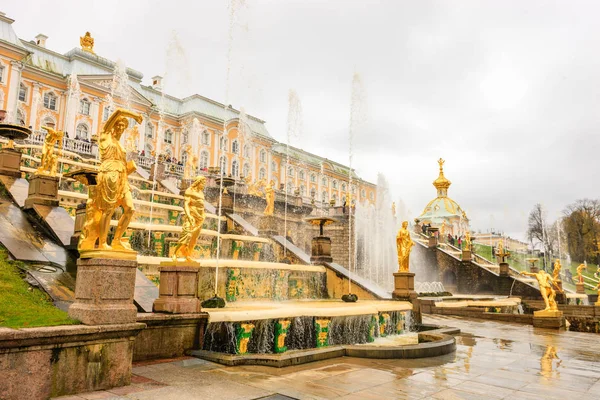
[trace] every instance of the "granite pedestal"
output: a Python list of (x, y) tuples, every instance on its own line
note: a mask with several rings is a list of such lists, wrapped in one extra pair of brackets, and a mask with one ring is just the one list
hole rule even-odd
[(471, 250), (462, 250), (461, 259), (463, 261), (471, 261), (472, 257)]
[(579, 294), (585, 294), (585, 288), (584, 283), (576, 283), (576, 293)]
[(39, 174), (34, 174), (29, 181), (28, 196), (25, 202), (24, 209), (32, 208), (35, 204), (55, 207), (59, 206), (58, 193), (58, 186), (59, 178), (55, 176), (51, 176)]
[(77, 271), (75, 295), (75, 302), (69, 307), (69, 316), (87, 325), (102, 325), (136, 323), (137, 309), (133, 303), (137, 265), (136, 259), (98, 258), (80, 258), (77, 262)]
[(543, 328), (558, 329), (565, 326), (565, 319), (563, 315), (562, 311), (556, 310), (542, 310), (534, 312), (533, 321), (533, 327)]
[(508, 263), (502, 262), (499, 265), (499, 275), (502, 276), (509, 276), (510, 274), (510, 268)]
[(311, 244), (311, 255), (310, 259), (311, 263), (316, 263), (316, 264), (324, 262), (332, 262), (333, 260), (331, 253), (331, 240), (329, 237), (321, 236), (317, 236), (312, 239)]
[(17, 150), (8, 148), (0, 149), (0, 174), (3, 175), (20, 178), (21, 176), (20, 166), (21, 160), (21, 152)]
[(403, 300), (414, 301), (418, 296), (414, 289), (414, 278), (415, 274), (410, 272), (398, 272), (393, 274), (394, 276), (394, 291), (392, 292), (392, 296), (394, 299)]
[(159, 298), (154, 301), (153, 312), (178, 313), (195, 313), (200, 312), (201, 305), (198, 296), (198, 284), (200, 264), (196, 262), (174, 262), (170, 261), (161, 263), (160, 272), (160, 279)]

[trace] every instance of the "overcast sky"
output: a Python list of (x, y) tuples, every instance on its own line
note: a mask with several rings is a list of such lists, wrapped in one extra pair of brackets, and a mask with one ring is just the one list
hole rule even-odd
[(454, 183), (448, 192), (467, 212), (475, 229), (497, 228), (515, 236), (524, 234), (528, 212), (539, 201), (547, 208), (549, 219), (555, 219), (564, 206), (580, 197), (599, 198), (600, 106), (600, 3), (593, 1), (380, 1), (247, 0), (236, 12), (231, 52), (229, 94), (227, 99), (226, 81), (229, 17), (226, 1), (19, 1), (4, 1), (0, 9), (16, 21), (13, 26), (21, 39), (31, 39), (40, 32), (49, 36), (47, 47), (62, 53), (79, 45), (79, 38), (87, 29), (93, 34), (97, 54), (110, 59), (121, 59), (130, 67), (143, 72), (146, 85), (154, 75), (165, 75), (168, 91), (182, 97), (196, 93), (230, 104), (266, 121), (272, 137), (285, 142), (289, 89), (295, 89), (303, 105), (304, 132), (292, 144), (347, 165), (352, 74), (357, 71), (363, 80), (369, 123), (356, 137), (354, 164), (360, 176), (375, 183), (379, 171), (387, 176), (394, 198), (402, 200), (415, 218), (436, 194), (431, 182), (437, 177), (437, 158), (444, 157), (446, 177)]

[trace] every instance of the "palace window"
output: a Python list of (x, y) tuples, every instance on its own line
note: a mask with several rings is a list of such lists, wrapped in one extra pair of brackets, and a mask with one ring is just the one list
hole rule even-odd
[(221, 137), (220, 140), (220, 150), (223, 151), (227, 150), (227, 147), (228, 139), (224, 137)]
[(310, 179), (311, 182), (314, 183), (316, 182), (316, 176), (315, 174), (311, 174)]
[(259, 173), (259, 179), (265, 179), (266, 177), (266, 172), (265, 168), (260, 168)]
[(250, 165), (247, 163), (245, 163), (243, 167), (243, 175), (244, 177), (248, 177), (250, 174)]
[(202, 134), (202, 136), (201, 141), (202, 145), (206, 145), (206, 146), (210, 145), (210, 136), (209, 132), (205, 131)]
[(234, 160), (232, 163), (232, 174), (234, 177), (238, 177), (239, 175), (239, 164), (237, 160)]
[(243, 155), (245, 158), (249, 158), (250, 156), (250, 147), (249, 145), (245, 145), (244, 148), (243, 153)]
[(226, 175), (227, 173), (227, 159), (225, 156), (221, 156), (220, 161), (220, 167), (221, 175)]
[(328, 193), (325, 191), (323, 191), (322, 194), (322, 200), (323, 202), (327, 202), (328, 200)]
[(49, 92), (44, 95), (44, 107), (49, 109), (52, 110), (56, 110), (57, 97), (53, 92)]
[(18, 97), (20, 101), (26, 102), (27, 96), (27, 87), (23, 84), (21, 83), (19, 87), (19, 93)]
[(327, 178), (323, 177), (322, 180), (322, 184), (323, 186), (327, 186), (328, 185), (328, 181)]
[(173, 138), (173, 134), (171, 130), (169, 129), (167, 130), (166, 130), (164, 134), (164, 138), (163, 140), (165, 143), (172, 144)]
[(273, 162), (272, 160), (271, 165), (271, 170), (273, 171), (277, 171), (277, 165), (274, 160)]
[(300, 170), (299, 173), (299, 178), (300, 180), (304, 180), (305, 178), (305, 174), (304, 170)]
[(334, 201), (334, 205), (337, 204), (337, 194), (334, 193), (332, 197), (332, 198)]
[(201, 170), (205, 170), (208, 168), (209, 158), (209, 154), (207, 151), (203, 151), (200, 155), (200, 168)]
[(261, 150), (260, 153), (260, 162), (265, 163), (266, 163), (266, 152), (265, 150)]
[(292, 167), (288, 167), (287, 173), (288, 171), (288, 176), (293, 177), (294, 175), (294, 171)]
[(86, 99), (82, 99), (80, 102), (80, 113), (84, 115), (90, 115), (90, 102)]
[(342, 183), (341, 188), (342, 191), (345, 192), (346, 192), (346, 184), (344, 183)]
[(239, 153), (239, 144), (237, 140), (233, 140), (232, 143), (232, 153), (237, 154)]
[[(155, 137), (154, 136), (154, 127), (152, 123), (148, 122), (146, 126), (146, 137), (151, 138)], [(107, 109), (108, 111), (108, 107), (104, 107), (105, 113)]]
[(313, 199), (316, 195), (316, 191), (315, 188), (311, 188), (310, 193), (310, 194)]
[(306, 187), (304, 185), (300, 185), (300, 194), (301, 196), (305, 196), (306, 192)]
[(369, 193), (369, 198), (372, 200), (374, 200), (374, 193), (372, 192)]
[(103, 111), (102, 121), (104, 122), (108, 119), (111, 114), (112, 108), (109, 106), (104, 106)]
[(332, 183), (332, 185), (333, 189), (337, 189), (338, 187), (338, 183), (335, 179)]
[(87, 140), (88, 138), (88, 129), (87, 125), (82, 123), (83, 124), (79, 124), (76, 129), (76, 139), (83, 140)]
[(362, 198), (366, 198), (366, 192), (363, 188), (361, 191), (361, 196)]
[(1, 65), (0, 66), (0, 82), (4, 82), (4, 75), (5, 67)]
[(182, 148), (180, 156), (180, 160), (184, 166), (186, 164), (188, 157), (188, 152), (183, 149)]
[(187, 131), (183, 131), (182, 136), (182, 144), (187, 144), (188, 142), (188, 131), (186, 130)]

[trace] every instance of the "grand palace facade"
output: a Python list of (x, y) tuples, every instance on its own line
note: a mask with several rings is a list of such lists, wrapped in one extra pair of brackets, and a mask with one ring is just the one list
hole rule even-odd
[[(200, 95), (193, 95), (180, 99), (162, 92), (162, 77), (153, 77), (150, 86), (142, 84), (143, 74), (95, 54), (93, 47), (93, 40), (89, 34), (81, 38), (81, 48), (75, 48), (62, 55), (46, 47), (48, 37), (41, 34), (32, 40), (19, 39), (14, 30), (12, 20), (0, 12), (0, 110), (6, 110), (8, 121), (30, 127), (34, 133), (29, 140), (42, 142), (45, 132), (42, 126), (50, 126), (65, 132), (64, 148), (93, 159), (98, 154), (94, 139), (115, 106), (128, 107), (143, 115), (143, 121), (132, 141), (132, 150), (137, 152), (140, 167), (149, 169), (159, 154), (166, 167), (176, 178), (181, 178), (188, 157), (197, 157), (196, 169), (201, 172), (213, 167), (220, 167), (225, 174), (251, 181), (259, 179), (273, 180), (278, 187), (301, 195), (305, 202), (341, 204), (350, 190), (357, 201), (375, 203), (376, 186), (353, 175), (350, 188), (348, 167), (297, 148), (289, 147), (276, 141), (268, 132), (264, 121)], [(125, 81), (125, 90), (119, 90), (119, 78)]]

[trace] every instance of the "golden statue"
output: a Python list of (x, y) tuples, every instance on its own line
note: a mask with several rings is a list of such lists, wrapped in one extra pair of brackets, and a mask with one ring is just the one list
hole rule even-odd
[(577, 271), (578, 282), (579, 284), (583, 284), (584, 283), (584, 279), (582, 273), (582, 272), (585, 268), (587, 271), (587, 265), (585, 264), (581, 264), (577, 267), (576, 271)]
[(249, 177), (247, 181), (248, 185), (248, 194), (257, 196), (262, 197), (264, 197), (264, 192), (263, 192), (266, 187), (267, 183), (265, 178), (263, 178), (251, 184), (249, 183), (251, 178)]
[[(89, 195), (94, 197), (88, 206), (92, 208), (87, 211), (92, 215), (100, 214), (100, 219), (89, 226), (89, 230), (94, 231), (89, 237), (97, 236), (99, 241), (98, 250), (131, 250), (127, 240), (122, 238), (130, 222), (134, 212), (133, 200), (130, 189), (127, 176), (136, 169), (135, 162), (126, 160), (126, 153), (120, 142), (121, 136), (128, 126), (128, 117), (133, 118), (137, 123), (142, 123), (142, 115), (122, 109), (117, 109), (108, 119), (100, 135), (99, 144), (100, 159), (101, 163), (98, 172), (97, 184), (94, 193)], [(117, 225), (111, 247), (107, 242), (111, 219), (115, 211), (120, 206), (124, 209)], [(79, 240), (79, 250), (93, 250), (95, 245), (89, 240)]]
[(402, 228), (398, 232), (396, 239), (398, 260), (399, 268), (399, 272), (409, 272), (409, 258), (412, 247), (414, 243), (411, 239), (410, 234), (407, 228), (408, 226), (408, 221), (402, 221)]
[(137, 125), (136, 125), (129, 131), (126, 140), (125, 144), (127, 152), (133, 152), (137, 151), (137, 142), (139, 139), (139, 131)]
[(80, 38), (80, 44), (82, 48), (82, 50), (94, 54), (93, 48), (94, 44), (94, 40), (91, 36), (90, 32), (86, 32), (84, 36)]
[(271, 180), (265, 189), (266, 197), (266, 203), (267, 201), (266, 207), (264, 211), (264, 215), (267, 216), (273, 215), (274, 211), (275, 193), (274, 185), (274, 181), (272, 180)]
[(465, 234), (464, 250), (469, 251), (471, 250), (471, 236), (470, 231), (467, 231)]
[(554, 281), (556, 281), (560, 280), (560, 278), (561, 264), (560, 259), (556, 259), (554, 265), (554, 267), (552, 275)]
[(58, 150), (62, 149), (63, 145), (63, 139), (64, 133), (42, 125), (42, 129), (44, 129), (48, 132), (45, 138), (42, 150), (41, 162), (35, 174), (40, 174), (52, 176), (56, 176), (58, 163), (58, 155), (53, 153), (55, 144), (58, 144)]
[(192, 261), (191, 257), (199, 235), (201, 233), (202, 227), (205, 217), (204, 201), (205, 199), (203, 191), (205, 186), (206, 180), (205, 176), (198, 176), (191, 186), (184, 192), (184, 210), (185, 214), (183, 220), (182, 232), (173, 254), (173, 262), (177, 261), (178, 256), (183, 256), (188, 262)]
[(187, 153), (187, 158), (186, 163), (184, 169), (183, 179), (190, 180), (188, 179), (193, 179), (195, 176), (195, 168), (197, 164), (198, 158), (197, 156), (193, 155), (192, 154), (192, 147), (188, 146), (185, 151), (186, 155)]
[(542, 270), (538, 271), (540, 272), (534, 273), (523, 271), (519, 274), (526, 276), (530, 276), (535, 277), (538, 282), (541, 294), (545, 303), (546, 307), (544, 311), (554, 311), (558, 310), (556, 300), (555, 302), (556, 293), (552, 286), (557, 286), (553, 279), (551, 275)]
[(394, 202), (392, 202), (391, 211), (392, 209), (392, 215), (395, 219), (396, 215), (396, 203)]

